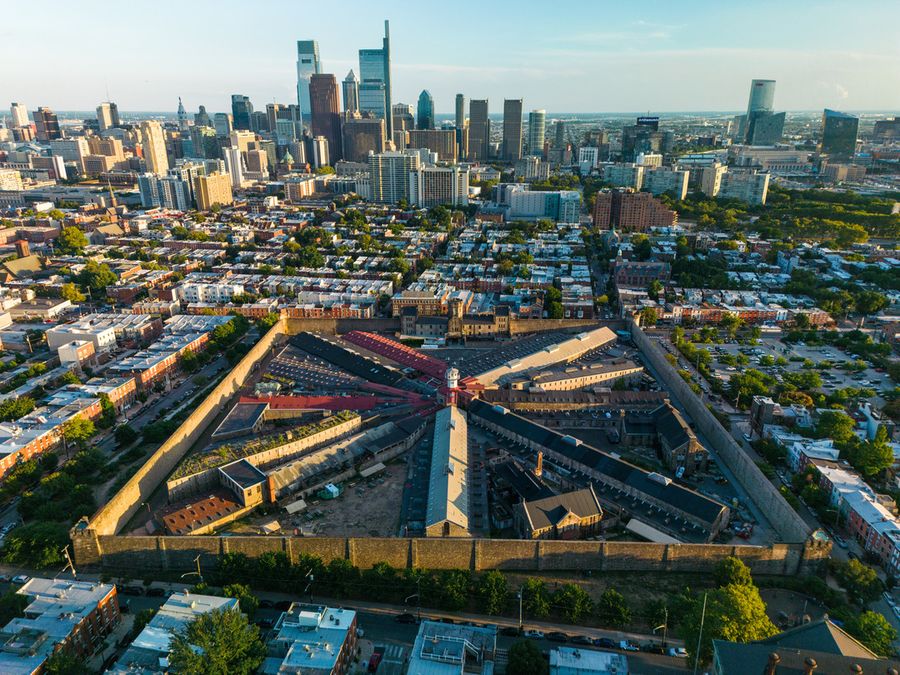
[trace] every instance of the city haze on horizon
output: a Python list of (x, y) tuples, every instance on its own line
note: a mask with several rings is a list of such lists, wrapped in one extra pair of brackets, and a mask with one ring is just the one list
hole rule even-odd
[[(210, 111), (229, 111), (231, 93), (246, 94), (258, 105), (296, 102), (296, 40), (318, 40), (323, 70), (341, 81), (351, 68), (358, 71), (358, 50), (380, 48), (384, 18), (391, 21), (394, 102), (414, 103), (423, 88), (432, 92), (437, 116), (451, 113), (456, 92), (493, 101), (492, 112), (498, 112), (503, 98), (524, 98), (526, 110), (544, 108), (556, 115), (614, 115), (640, 111), (728, 113), (741, 110), (751, 78), (770, 78), (779, 82), (775, 105), (780, 110), (803, 112), (826, 108), (853, 111), (889, 112), (900, 108), (900, 53), (894, 28), (900, 19), (900, 4), (858, 2), (848, 14), (845, 4), (801, 2), (786, 6), (766, 1), (738, 7), (721, 7), (708, 2), (644, 3), (639, 12), (607, 2), (564, 12), (521, 11), (523, 6), (502, 0), (482, 23), (471, 21), (481, 7), (472, 2), (414, 8), (390, 1), (377, 6), (351, 2), (352, 23), (331, 21), (308, 3), (269, 2), (252, 14), (258, 25), (249, 28), (241, 6), (234, 3), (163, 4), (153, 15), (127, 7), (105, 15), (99, 3), (50, 3), (54, 21), (31, 6), (17, 7), (18, 19), (0, 30), (0, 54), (6, 63), (22, 62), (34, 34), (14, 29), (20, 23), (42, 26), (42, 49), (21, 68), (4, 74), (2, 87), (10, 100), (24, 101), (30, 111), (43, 104), (64, 111), (91, 110), (108, 95), (125, 112), (174, 111), (180, 95), (189, 111), (203, 104)], [(149, 50), (153, 34), (171, 35), (175, 17), (178, 26), (195, 26), (190, 38)], [(87, 35), (94, 26), (103, 29), (105, 40), (79, 40), (76, 60), (70, 57), (73, 35)], [(455, 13), (466, 31), (443, 30)], [(813, 20), (815, 33), (797, 28)], [(722, 30), (722, 26), (741, 26), (741, 32)]]

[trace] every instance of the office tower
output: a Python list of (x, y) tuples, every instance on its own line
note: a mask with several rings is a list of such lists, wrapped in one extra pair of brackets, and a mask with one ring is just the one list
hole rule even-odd
[(359, 105), (359, 81), (352, 68), (342, 82), (342, 88), (344, 107), (344, 112), (349, 113), (358, 112), (360, 108)]
[(315, 40), (297, 41), (297, 98), (304, 124), (308, 124), (311, 111), (310, 105), (309, 84), (311, 76), (321, 72), (318, 44)]
[(159, 122), (151, 120), (141, 122), (139, 131), (143, 152), (143, 156), (146, 163), (148, 172), (159, 174), (165, 174), (169, 167), (164, 132)]
[(664, 228), (671, 227), (677, 223), (677, 213), (669, 209), (657, 198), (646, 192), (639, 192), (623, 189), (621, 190), (602, 190), (596, 193), (593, 214), (593, 226), (598, 229), (609, 229), (614, 228), (627, 232), (645, 232), (653, 228)]
[(36, 138), (40, 141), (48, 141), (62, 138), (57, 116), (51, 109), (44, 107), (39, 107), (33, 114), (36, 130)]
[(227, 206), (233, 204), (232, 186), (230, 178), (227, 174), (214, 173), (209, 175), (198, 175), (195, 179), (195, 196), (198, 210), (208, 211), (215, 205)]
[(455, 125), (457, 129), (461, 129), (465, 127), (465, 97), (462, 93), (458, 93), (455, 98)]
[(351, 118), (344, 121), (342, 130), (343, 138), (343, 159), (351, 162), (366, 163), (370, 152), (377, 154), (384, 152), (386, 147), (386, 127), (383, 119), (373, 118)]
[(410, 173), (417, 170), (420, 165), (420, 156), (416, 153), (408, 152), (386, 152), (369, 156), (369, 167), (372, 195), (372, 201), (384, 203), (396, 203), (401, 199), (409, 200), (410, 194)]
[(244, 177), (245, 167), (242, 153), (239, 147), (235, 146), (231, 146), (222, 149), (226, 172), (230, 177), (233, 188), (241, 188), (244, 182)]
[(515, 163), (514, 170), (516, 178), (523, 177), (526, 182), (550, 179), (550, 164), (536, 156), (528, 155)]
[(231, 96), (232, 106), (232, 111), (233, 125), (235, 129), (247, 130), (251, 130), (251, 117), (253, 110), (253, 106), (248, 96), (236, 94)]
[(323, 136), (316, 136), (309, 139), (310, 150), (307, 154), (309, 157), (314, 168), (319, 168), (323, 166), (330, 165), (331, 162), (329, 154), (329, 141)]
[(311, 131), (314, 136), (323, 136), (328, 142), (329, 159), (332, 164), (342, 158), (340, 107), (340, 97), (337, 81), (333, 74), (319, 74), (311, 75), (309, 86), (311, 115)]
[(418, 99), (416, 128), (420, 130), (429, 130), (435, 128), (434, 119), (434, 104), (433, 99), (429, 91), (423, 90), (420, 94)]
[(412, 106), (404, 103), (397, 103), (392, 106), (392, 116), (395, 131), (408, 131), (415, 128), (415, 120)]
[(247, 156), (247, 167), (248, 173), (259, 174), (263, 174), (267, 179), (269, 170), (268, 161), (268, 154), (265, 150), (257, 149), (248, 151)]
[(266, 111), (255, 111), (251, 113), (251, 125), (250, 129), (254, 132), (268, 133), (270, 130), (268, 120), (268, 115)]
[(598, 167), (599, 163), (599, 148), (591, 146), (585, 146), (578, 149), (578, 164), (582, 175), (588, 175), (594, 169)]
[(821, 142), (819, 148), (820, 152), (836, 158), (850, 158), (855, 156), (859, 122), (859, 118), (854, 116), (825, 108), (823, 113)]
[(639, 191), (642, 187), (644, 167), (630, 163), (620, 163), (603, 166), (603, 181), (617, 187), (627, 187)]
[(96, 116), (98, 123), (98, 127), (101, 132), (114, 127), (112, 118), (111, 105), (109, 102), (102, 102), (96, 109)]
[(634, 162), (639, 154), (654, 153), (660, 152), (663, 148), (663, 143), (665, 136), (664, 132), (659, 132), (659, 117), (638, 117), (635, 125), (623, 127), (622, 144), (622, 162)]
[(199, 105), (198, 113), (194, 115), (194, 125), (204, 127), (212, 127), (213, 124), (208, 114), (204, 105)]
[(522, 129), (523, 99), (505, 99), (504, 104), (503, 131), (503, 141), (501, 157), (506, 161), (516, 161), (522, 157)]
[(774, 114), (775, 81), (754, 79), (751, 84), (748, 106), (746, 116), (742, 121), (743, 129), (739, 130), (739, 135), (743, 142), (749, 145), (773, 145), (781, 139), (785, 117), (785, 113)]
[(218, 158), (220, 153), (215, 131), (211, 126), (195, 125), (190, 129), (190, 135), (194, 151), (193, 156), (200, 158)]
[(266, 129), (270, 132), (275, 132), (280, 111), (283, 106), (277, 103), (267, 103), (265, 112), (266, 118)]
[(490, 120), (488, 114), (488, 99), (478, 100), (470, 100), (468, 157), (469, 161), (485, 161), (489, 158), (490, 138)]
[(528, 148), (528, 154), (535, 156), (543, 156), (545, 134), (546, 110), (534, 110), (529, 113)]
[(141, 205), (145, 208), (153, 208), (161, 206), (159, 186), (159, 176), (152, 173), (144, 173), (138, 176), (138, 186), (141, 199)]
[(179, 130), (184, 131), (188, 130), (190, 125), (189, 126), (188, 116), (183, 104), (181, 97), (179, 95), (178, 100), (177, 115)]
[(367, 49), (359, 50), (360, 77), (359, 92), (359, 109), (364, 112), (369, 112), (378, 117), (385, 119), (388, 139), (393, 139), (393, 122), (391, 114), (392, 109), (391, 86), (389, 21), (385, 20), (385, 35), (383, 39), (383, 45), (381, 49)]
[(275, 134), (277, 144), (284, 146), (302, 137), (303, 132), (301, 108), (295, 104), (289, 104), (291, 105), (279, 107), (276, 113), (274, 129), (269, 130)]
[(242, 153), (246, 154), (251, 148), (251, 144), (255, 141), (256, 135), (251, 131), (233, 130), (230, 136), (230, 145), (233, 147), (237, 147)]
[(112, 125), (115, 129), (121, 126), (118, 108), (116, 102), (109, 102), (110, 108), (110, 112), (112, 121)]
[(414, 149), (425, 148), (437, 153), (439, 161), (456, 162), (458, 157), (457, 152), (456, 129), (449, 128), (447, 129), (425, 129), (409, 130), (408, 135), (408, 148)]
[(675, 199), (683, 200), (687, 194), (690, 171), (660, 167), (650, 169), (645, 168), (642, 187), (645, 190), (656, 196), (667, 193), (671, 194)]
[(873, 141), (879, 143), (889, 143), (900, 137), (900, 118), (895, 117), (888, 119), (875, 121), (872, 137)]
[(125, 161), (123, 142), (119, 138), (109, 137), (104, 138), (96, 136), (92, 136), (87, 138), (87, 143), (92, 154), (107, 156), (114, 158), (118, 162)]
[(225, 138), (229, 137), (234, 129), (232, 115), (227, 113), (215, 113), (214, 118), (214, 126), (217, 136)]
[(555, 124), (555, 148), (560, 149), (564, 147), (566, 143), (566, 124), (563, 120), (558, 120)]
[(61, 156), (65, 162), (75, 164), (79, 173), (84, 173), (84, 158), (91, 154), (90, 146), (85, 138), (74, 138), (70, 139), (60, 139), (49, 142), (51, 156)]
[(12, 120), (12, 127), (24, 127), (29, 125), (29, 122), (27, 110), (24, 104), (12, 102), (10, 108)]
[(468, 204), (468, 195), (469, 181), (468, 170), (457, 166), (425, 166), (410, 173), (410, 193), (409, 202), (420, 207), (427, 208), (442, 205), (464, 206)]

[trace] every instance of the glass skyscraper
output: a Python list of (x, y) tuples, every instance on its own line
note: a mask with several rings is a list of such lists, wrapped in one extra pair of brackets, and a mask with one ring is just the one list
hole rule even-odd
[(318, 44), (315, 40), (297, 41), (297, 97), (304, 123), (309, 124), (311, 112), (309, 90), (310, 77), (321, 72)]
[(392, 140), (393, 134), (390, 64), (390, 50), (389, 21), (385, 20), (385, 35), (383, 39), (383, 47), (379, 49), (367, 49), (359, 50), (360, 77), (359, 92), (359, 107), (361, 112), (368, 112), (381, 119), (385, 119), (387, 136)]
[(851, 158), (855, 155), (859, 122), (859, 118), (848, 114), (826, 108), (823, 113), (822, 124), (822, 134), (820, 146), (820, 152), (834, 157), (845, 158)]
[(428, 90), (423, 90), (418, 98), (417, 113), (416, 128), (420, 130), (435, 129), (434, 112), (434, 104), (432, 96)]

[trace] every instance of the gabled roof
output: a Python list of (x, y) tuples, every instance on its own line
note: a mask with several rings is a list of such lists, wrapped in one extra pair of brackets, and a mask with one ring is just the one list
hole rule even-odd
[(811, 650), (846, 656), (865, 658), (877, 658), (877, 655), (829, 620), (823, 619), (798, 626), (772, 637), (759, 641), (759, 644), (774, 645), (780, 647), (793, 647), (805, 650)]
[(583, 489), (528, 502), (523, 502), (523, 507), (533, 530), (540, 530), (557, 525), (561, 521), (570, 513), (582, 519), (593, 516), (602, 515), (602, 509), (592, 487), (592, 486)]

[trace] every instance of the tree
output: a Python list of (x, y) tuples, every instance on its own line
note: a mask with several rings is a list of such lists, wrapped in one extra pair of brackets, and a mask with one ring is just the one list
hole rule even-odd
[(720, 321), (720, 326), (725, 329), (730, 339), (734, 339), (737, 332), (743, 324), (743, 320), (738, 316), (734, 314), (726, 314)]
[(717, 563), (713, 573), (715, 584), (720, 587), (731, 584), (744, 585), (752, 585), (753, 583), (750, 570), (745, 563), (735, 556), (728, 556)]
[(33, 522), (18, 527), (8, 534), (4, 542), (2, 557), (5, 562), (38, 569), (44, 569), (57, 566), (63, 562), (61, 551), (69, 542), (68, 528), (65, 524), (56, 522)]
[(82, 383), (74, 371), (67, 371), (60, 379), (60, 383), (65, 385), (76, 384)]
[(239, 599), (240, 610), (251, 619), (259, 606), (259, 600), (252, 592), (249, 586), (242, 584), (235, 583), (223, 586), (223, 594), (227, 597)]
[(849, 458), (852, 465), (867, 477), (871, 477), (892, 466), (894, 460), (893, 451), (888, 442), (887, 431), (885, 425), (879, 425), (875, 438), (870, 441), (866, 441), (855, 444), (849, 452)]
[(75, 284), (71, 282), (69, 282), (62, 285), (60, 293), (62, 298), (73, 303), (83, 302), (86, 298), (84, 294), (80, 292)]
[(108, 429), (113, 427), (116, 421), (117, 414), (116, 410), (107, 393), (101, 393), (99, 396), (101, 404), (101, 415), (97, 422), (97, 426), (103, 429)]
[(733, 374), (729, 380), (728, 390), (730, 399), (736, 401), (739, 407), (749, 407), (754, 396), (768, 394), (771, 388), (775, 383), (775, 379), (755, 369), (750, 369), (744, 372)]
[(84, 286), (90, 288), (93, 292), (104, 291), (108, 286), (113, 285), (117, 282), (117, 277), (106, 264), (99, 264), (95, 261), (91, 260), (85, 266), (79, 276), (79, 282)]
[(528, 578), (523, 585), (521, 591), (522, 594), (523, 610), (526, 616), (536, 618), (544, 618), (548, 616), (550, 611), (550, 595), (547, 589), (544, 581), (534, 578)]
[(572, 583), (568, 583), (559, 588), (554, 594), (553, 599), (555, 606), (559, 608), (570, 623), (577, 623), (583, 618), (591, 614), (593, 607), (593, 603), (588, 593), (580, 586)]
[(492, 570), (482, 575), (479, 579), (476, 591), (479, 602), (479, 608), (482, 613), (493, 615), (501, 614), (507, 606), (509, 596), (509, 592), (506, 577), (500, 571)]
[(0, 403), (0, 421), (15, 421), (33, 411), (35, 407), (35, 401), (26, 395), (18, 398), (8, 399)]
[(835, 575), (841, 584), (848, 592), (853, 599), (863, 605), (877, 599), (882, 592), (883, 586), (874, 569), (856, 559), (852, 559), (845, 563), (835, 563)]
[(62, 429), (63, 437), (67, 443), (74, 443), (80, 447), (84, 447), (86, 443), (95, 433), (95, 424), (90, 420), (79, 416), (71, 419), (64, 423)]
[(174, 671), (186, 675), (248, 675), (256, 671), (265, 657), (265, 649), (256, 627), (250, 624), (244, 615), (235, 610), (214, 610), (200, 616), (174, 635), (171, 642), (170, 665)]
[(655, 326), (658, 320), (658, 314), (656, 309), (652, 307), (647, 307), (642, 309), (639, 315), (639, 323), (643, 326)]
[(681, 625), (680, 632), (692, 659), (699, 659), (700, 664), (708, 662), (712, 654), (712, 639), (718, 639), (742, 643), (766, 638), (776, 634), (778, 630), (765, 613), (765, 604), (759, 594), (758, 588), (751, 584), (731, 584), (709, 592), (699, 654), (696, 653), (701, 622), (702, 600), (696, 600)]
[(549, 666), (536, 642), (528, 640), (516, 641), (509, 649), (506, 672), (518, 675), (547, 675)]
[(114, 434), (117, 444), (121, 447), (127, 446), (134, 442), (140, 435), (134, 428), (127, 424), (122, 424), (115, 429)]
[(647, 290), (649, 297), (654, 301), (658, 300), (660, 292), (664, 291), (663, 290), (663, 286), (659, 280), (654, 279), (650, 283)]
[(893, 653), (893, 644), (898, 637), (897, 632), (887, 621), (882, 614), (872, 611), (865, 611), (857, 616), (851, 618), (846, 625), (848, 632), (858, 639), (867, 647), (878, 655), (887, 656)]
[(620, 628), (628, 624), (631, 620), (631, 610), (621, 593), (612, 588), (608, 588), (603, 592), (597, 604), (596, 611), (601, 623), (609, 627)]
[(41, 672), (47, 675), (90, 675), (93, 671), (86, 666), (83, 659), (76, 656), (65, 648), (61, 648), (56, 651), (45, 661)]
[(816, 435), (821, 438), (831, 438), (838, 444), (847, 444), (854, 436), (854, 430), (855, 424), (854, 419), (842, 412), (830, 410), (821, 413), (816, 427)]
[(79, 228), (72, 226), (62, 228), (57, 240), (57, 245), (60, 250), (66, 253), (77, 255), (83, 252), (84, 248), (89, 244), (88, 239)]

